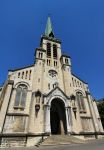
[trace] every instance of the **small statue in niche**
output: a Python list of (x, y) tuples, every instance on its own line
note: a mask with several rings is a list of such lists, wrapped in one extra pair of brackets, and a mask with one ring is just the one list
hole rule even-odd
[(35, 93), (36, 101), (36, 103), (40, 103), (41, 93), (39, 90)]
[(40, 109), (40, 105), (38, 104), (36, 104), (35, 107), (35, 112), (36, 118)]
[(35, 94), (36, 99), (35, 112), (36, 118), (40, 109), (40, 102), (41, 96), (41, 92), (38, 90)]
[(72, 103), (73, 110), (74, 114), (76, 120), (77, 118), (76, 111), (77, 113), (76, 101), (75, 103), (76, 97), (73, 95), (70, 96)]

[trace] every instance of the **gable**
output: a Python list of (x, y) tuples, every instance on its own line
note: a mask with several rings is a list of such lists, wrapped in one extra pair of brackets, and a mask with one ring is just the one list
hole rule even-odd
[(51, 92), (46, 95), (44, 95), (45, 99), (44, 103), (45, 102), (46, 105), (49, 101), (50, 100), (53, 98), (65, 99), (64, 100), (66, 101), (70, 99), (70, 97), (69, 97), (58, 87), (56, 87), (56, 88), (51, 91)]

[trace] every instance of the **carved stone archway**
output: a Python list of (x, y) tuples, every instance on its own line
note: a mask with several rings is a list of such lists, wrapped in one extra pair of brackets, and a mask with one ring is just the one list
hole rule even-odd
[[(44, 117), (45, 121), (44, 119), (45, 123), (45, 133), (50, 134), (51, 134), (51, 114), (50, 116), (51, 109), (52, 101), (57, 100), (55, 101), (59, 100), (60, 102), (61, 107), (64, 107), (65, 113), (65, 117), (63, 118), (66, 118), (66, 130), (65, 128), (64, 133), (70, 134), (71, 132), (71, 127), (72, 123), (71, 119), (72, 121), (71, 116), (72, 118), (71, 113), (71, 107), (69, 105), (70, 100), (69, 102), (69, 100), (62, 91), (58, 88), (56, 88), (56, 89), (44, 97), (44, 115), (45, 119)], [(58, 116), (57, 117), (58, 119)]]

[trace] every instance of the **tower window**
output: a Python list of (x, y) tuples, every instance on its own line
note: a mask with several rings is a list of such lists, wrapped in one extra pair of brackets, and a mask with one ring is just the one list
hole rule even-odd
[(39, 53), (39, 59), (40, 57), (40, 51)]
[(57, 45), (55, 44), (53, 44), (53, 55), (54, 59), (57, 59)]
[(41, 53), (41, 59), (43, 57), (43, 53)]
[(39, 58), (42, 58), (43, 57), (43, 53), (40, 53), (39, 51)]
[(54, 61), (54, 66), (57, 66), (57, 61)]
[(50, 91), (50, 83), (48, 83), (48, 88)]
[(49, 43), (47, 43), (47, 57), (51, 57), (51, 44)]
[(68, 61), (67, 57), (66, 59), (65, 57), (65, 63), (68, 64), (69, 64)]

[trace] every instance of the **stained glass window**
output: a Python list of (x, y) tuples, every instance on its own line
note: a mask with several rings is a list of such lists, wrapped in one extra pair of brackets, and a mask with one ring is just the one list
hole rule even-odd
[(84, 98), (82, 93), (81, 92), (77, 92), (77, 94), (76, 95), (79, 107), (80, 110), (85, 110)]
[(19, 85), (17, 88), (16, 92), (15, 105), (16, 106), (25, 107), (26, 100), (27, 94), (27, 86), (23, 85)]

